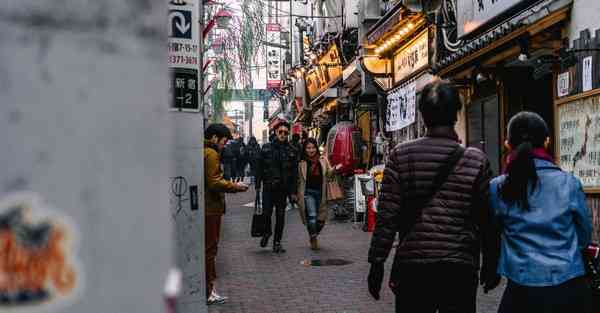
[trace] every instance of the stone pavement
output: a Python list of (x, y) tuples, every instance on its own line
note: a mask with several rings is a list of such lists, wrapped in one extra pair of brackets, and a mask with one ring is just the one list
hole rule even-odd
[[(314, 252), (309, 249), (308, 236), (296, 210), (288, 210), (283, 244), (288, 253), (280, 255), (272, 254), (272, 239), (267, 248), (259, 248), (259, 238), (250, 238), (250, 224), (253, 208), (244, 205), (252, 202), (254, 198), (254, 190), (243, 194), (228, 195), (228, 209), (223, 221), (222, 234), (217, 260), (217, 288), (220, 293), (230, 298), (226, 304), (209, 306), (208, 313), (311, 313), (315, 312), (332, 313), (365, 313), (394, 312), (393, 295), (384, 283), (381, 300), (375, 301), (369, 296), (366, 282), (369, 266), (366, 260), (371, 234), (365, 232), (349, 223), (328, 222), (318, 239), (322, 250)], [(478, 299), (478, 313), (495, 313), (503, 288), (498, 288), (487, 295), (481, 293)], [(316, 259), (342, 259), (354, 262), (348, 265), (338, 266), (308, 267), (301, 264), (301, 260)], [(383, 281), (387, 282), (392, 257), (386, 264), (386, 276)]]

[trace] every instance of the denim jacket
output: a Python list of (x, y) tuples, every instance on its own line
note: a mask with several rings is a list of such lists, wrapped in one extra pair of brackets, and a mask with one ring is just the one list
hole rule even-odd
[(529, 196), (530, 210), (524, 211), (516, 204), (511, 205), (502, 200), (499, 193), (499, 188), (506, 178), (505, 174), (494, 179), (490, 182), (490, 195), (491, 207), (501, 231), (502, 241), (497, 273), (504, 276), (518, 284), (526, 286), (554, 286), (571, 279), (585, 274), (581, 251), (591, 241), (591, 213), (587, 206), (581, 182), (571, 174), (563, 171), (551, 162), (535, 158), (539, 184)]

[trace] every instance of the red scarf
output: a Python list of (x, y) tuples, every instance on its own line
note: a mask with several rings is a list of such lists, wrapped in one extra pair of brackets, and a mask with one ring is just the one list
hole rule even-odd
[(312, 176), (319, 176), (319, 165), (320, 167), (319, 157), (318, 153), (314, 156), (309, 158), (310, 164), (311, 162), (311, 167), (310, 171)]
[[(531, 156), (534, 158), (540, 159), (548, 161), (552, 163), (554, 163), (554, 158), (543, 148), (534, 148), (531, 152)], [(509, 167), (512, 162), (516, 157), (516, 155), (515, 151), (513, 151), (507, 156), (506, 161), (506, 165), (502, 173), (506, 173)]]

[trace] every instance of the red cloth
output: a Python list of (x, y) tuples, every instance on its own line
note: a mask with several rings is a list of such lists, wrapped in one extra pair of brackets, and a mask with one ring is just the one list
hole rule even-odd
[(311, 175), (314, 176), (319, 176), (319, 165), (320, 167), (319, 157), (318, 153), (313, 156), (314, 157), (309, 158), (309, 160), (311, 164)]
[(205, 215), (205, 264), (206, 268), (205, 275), (206, 273), (207, 293), (207, 299), (212, 290), (216, 276), (216, 257), (218, 249), (218, 245), (219, 241), (221, 224), (221, 215)]
[[(554, 158), (543, 148), (534, 148), (531, 152), (532, 157), (548, 161), (554, 163)], [(507, 157), (505, 169), (504, 169), (503, 173), (506, 173), (512, 162), (516, 157), (516, 152), (512, 151)]]

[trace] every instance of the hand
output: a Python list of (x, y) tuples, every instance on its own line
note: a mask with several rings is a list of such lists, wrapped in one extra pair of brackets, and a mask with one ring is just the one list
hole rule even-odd
[(383, 263), (371, 263), (371, 265), (368, 277), (368, 284), (369, 292), (375, 300), (380, 300), (380, 292), (384, 274), (384, 267)]
[(236, 183), (235, 186), (236, 191), (240, 192), (244, 192), (248, 190), (248, 186), (243, 183)]
[(481, 282), (483, 286), (483, 290), (486, 295), (490, 290), (492, 290), (498, 286), (501, 280), (501, 276), (497, 274), (492, 274), (494, 275), (489, 275), (492, 277), (483, 278)]
[(294, 194), (295, 195), (291, 195), (290, 198), (291, 202), (294, 203), (298, 203), (298, 196)]

